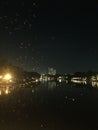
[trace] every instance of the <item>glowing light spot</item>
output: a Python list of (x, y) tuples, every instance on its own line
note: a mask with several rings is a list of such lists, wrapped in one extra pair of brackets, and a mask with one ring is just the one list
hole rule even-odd
[(4, 77), (5, 80), (11, 80), (12, 76), (10, 74), (6, 74)]
[(2, 95), (1, 89), (0, 91), (0, 95)]
[(5, 91), (6, 96), (8, 93), (9, 95), (9, 92), (7, 88)]
[(2, 79), (2, 76), (0, 76), (0, 79)]

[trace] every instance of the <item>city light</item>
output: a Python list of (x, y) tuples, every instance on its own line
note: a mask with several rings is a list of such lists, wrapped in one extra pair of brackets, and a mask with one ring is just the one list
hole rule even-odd
[(4, 76), (4, 80), (8, 80), (6, 81), (11, 80), (12, 77), (11, 74), (7, 73), (9, 74), (7, 74)]
[(8, 93), (9, 95), (9, 92), (7, 88), (5, 91), (6, 96)]
[(36, 82), (39, 82), (38, 78), (37, 80), (36, 78)]
[(2, 95), (1, 89), (0, 91), (0, 95)]
[(0, 75), (0, 79), (2, 79), (2, 75)]

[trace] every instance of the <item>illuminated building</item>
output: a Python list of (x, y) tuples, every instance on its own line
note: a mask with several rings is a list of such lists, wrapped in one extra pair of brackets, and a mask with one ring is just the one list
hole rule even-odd
[(52, 68), (48, 68), (48, 74), (51, 75), (56, 75), (56, 69)]

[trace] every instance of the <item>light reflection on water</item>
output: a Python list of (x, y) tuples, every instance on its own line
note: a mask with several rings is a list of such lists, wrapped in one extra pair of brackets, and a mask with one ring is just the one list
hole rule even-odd
[(8, 95), (9, 94), (14, 90), (14, 86), (8, 85), (0, 85), (0, 96), (4, 95)]
[[(17, 88), (17, 89), (26, 88), (32, 88), (31, 91), (33, 93), (38, 92), (36, 91), (40, 91), (41, 88), (37, 87), (38, 84), (33, 84), (29, 85), (23, 84), (13, 85), (15, 86), (11, 85), (6, 85), (8, 84), (4, 85), (0, 85), (0, 96), (4, 95), (8, 95)], [(49, 90), (52, 90), (59, 86), (63, 84), (63, 85), (66, 84), (64, 85), (69, 84), (71, 84), (67, 82), (69, 81), (63, 82), (59, 82), (51, 81), (49, 82), (41, 82), (41, 86), (42, 85)], [(86, 85), (88, 85), (86, 81), (85, 82), (83, 81), (84, 82), (78, 81), (76, 81), (72, 83), (73, 85), (76, 84), (82, 84), (83, 85), (84, 84), (86, 88)], [(96, 81), (92, 82), (91, 81), (91, 86), (94, 87), (98, 87), (98, 82), (94, 82)]]
[[(87, 81), (79, 80), (71, 80), (72, 83), (81, 84), (88, 85), (88, 82), (87, 84)], [(91, 81), (91, 84), (89, 84), (89, 86), (90, 85), (93, 87), (98, 87), (98, 81)]]
[(92, 87), (98, 87), (98, 82), (92, 82)]
[[(91, 127), (89, 122), (92, 120), (93, 124), (97, 123), (97, 118), (94, 117), (98, 115), (97, 109), (98, 111), (98, 106), (97, 106), (98, 92), (96, 88), (92, 88), (97, 84), (95, 83), (92, 84), (93, 87), (89, 87), (89, 85), (73, 83), (57, 82), (41, 82), (40, 84), (36, 84), (24, 85), (21, 84), (12, 86), (10, 85), (0, 85), (0, 102), (2, 99), (2, 103), (0, 105), (0, 130), (17, 130), (17, 129), (22, 130), (20, 127), (21, 125), (23, 129), (24, 130), (43, 130), (41, 129), (50, 130), (89, 130), (91, 129), (86, 129), (87, 121), (88, 123), (88, 128), (92, 128)], [(66, 124), (69, 128), (70, 129), (66, 129)], [(78, 123), (81, 123), (79, 124), (81, 128), (82, 129), (79, 128)], [(96, 113), (92, 114), (92, 111)], [(73, 121), (75, 125), (72, 124)], [(3, 99), (7, 99), (8, 100), (3, 100)], [(81, 127), (84, 125), (84, 128)], [(10, 95), (12, 96), (7, 96)], [(75, 127), (74, 129), (72, 128)], [(9, 125), (9, 129), (8, 128)]]
[(87, 81), (83, 80), (71, 80), (72, 83), (85, 84), (87, 84)]

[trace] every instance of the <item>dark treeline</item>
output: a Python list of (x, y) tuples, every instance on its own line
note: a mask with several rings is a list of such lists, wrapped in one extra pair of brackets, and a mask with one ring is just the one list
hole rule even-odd
[(18, 66), (17, 66), (6, 60), (0, 60), (0, 74), (9, 73), (11, 73), (15, 78), (19, 78), (20, 80), (20, 78), (29, 77), (40, 78), (40, 74), (36, 72), (29, 72)]

